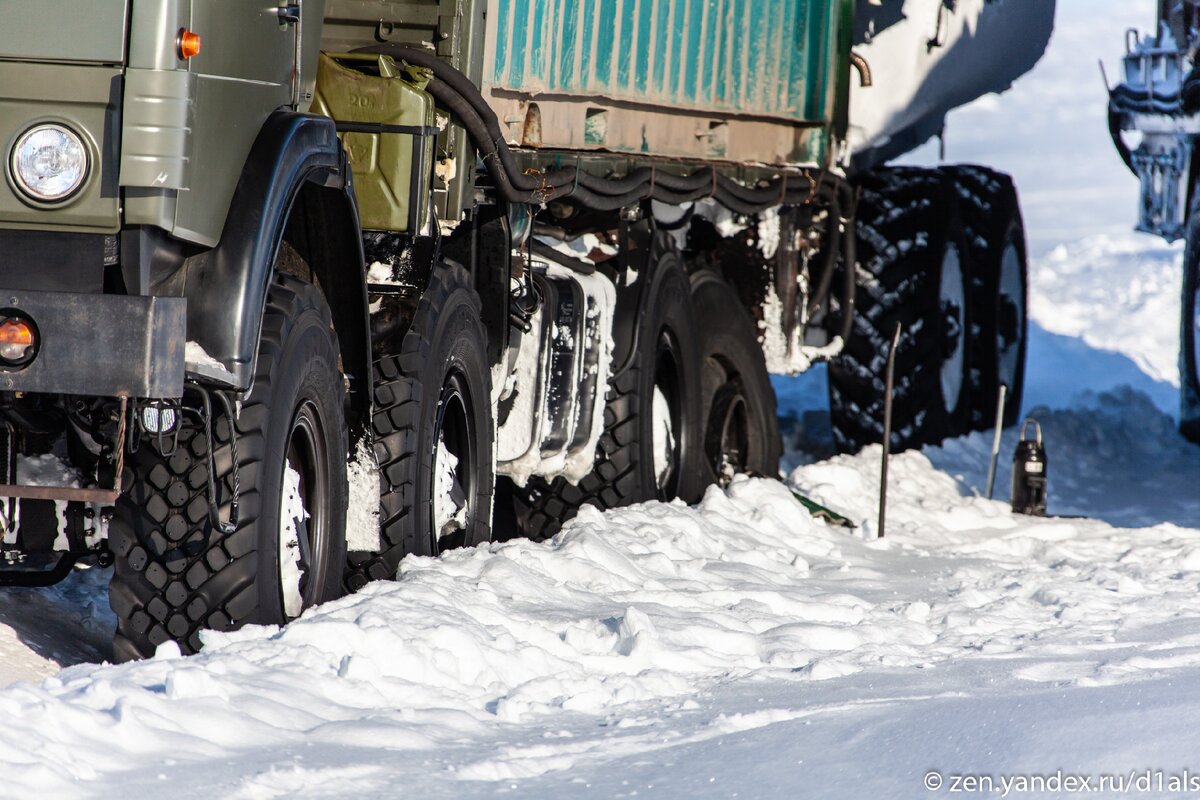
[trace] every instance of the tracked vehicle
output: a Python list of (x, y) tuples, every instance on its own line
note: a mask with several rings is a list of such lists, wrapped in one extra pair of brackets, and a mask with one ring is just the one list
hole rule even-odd
[(594, 0), (310, 0), (282, 3), (159, 0), (7, 1), (0, 10), (0, 143), (5, 148), (0, 203), (0, 429), (3, 438), (0, 581), (13, 586), (53, 583), (81, 562), (111, 565), (116, 659), (144, 657), (168, 640), (194, 652), (205, 630), (287, 621), (313, 605), (396, 574), (402, 559), (515, 535), (549, 537), (585, 503), (604, 509), (649, 499), (693, 499), (740, 473), (775, 475), (781, 447), (769, 372), (794, 374), (830, 361), (831, 413), (838, 445), (850, 450), (880, 440), (884, 344), (901, 324), (896, 446), (933, 442), (990, 421), (998, 385), (1009, 386), (1009, 418), (1018, 411), (1024, 354), (1025, 254), (1017, 197), (1009, 178), (982, 167), (888, 169), (886, 162), (937, 133), (949, 109), (1006, 85), (1037, 62), (1052, 29), (1053, 3), (1040, 0), (763, 0)]

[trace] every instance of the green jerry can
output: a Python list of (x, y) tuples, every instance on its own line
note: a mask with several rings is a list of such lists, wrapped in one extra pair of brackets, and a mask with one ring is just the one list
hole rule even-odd
[(438, 133), (433, 98), (424, 90), (432, 74), (427, 70), (401, 63), (382, 55), (321, 53), (312, 111), (334, 119), (353, 172), (362, 229), (422, 234), (430, 223), (429, 195), (435, 142)]

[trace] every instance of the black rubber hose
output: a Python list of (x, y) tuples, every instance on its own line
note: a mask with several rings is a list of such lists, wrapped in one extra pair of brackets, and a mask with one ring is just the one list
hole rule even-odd
[[(498, 121), (477, 87), (464, 74), (433, 54), (426, 51), (395, 44), (382, 44), (363, 48), (357, 52), (388, 55), (416, 66), (429, 69), (435, 76), (426, 89), (438, 99), (443, 101), (445, 94), (452, 93), (463, 99), (474, 110), (484, 128), (473, 136), (478, 147), (484, 138), (496, 144), (496, 150), (509, 175), (511, 184), (516, 188), (527, 191), (539, 191), (545, 184), (537, 178), (525, 175), (512, 158)], [(574, 175), (563, 172), (550, 182), (551, 173), (545, 176), (551, 186), (574, 184)], [(466, 119), (455, 112), (465, 124)], [(435, 86), (440, 81), (441, 87)]]
[[(648, 167), (642, 167), (630, 173), (620, 182), (623, 187), (630, 188), (652, 182), (656, 185), (675, 192), (688, 193), (706, 190), (703, 196), (714, 195), (721, 193), (747, 204), (771, 206), (780, 204), (781, 198), (789, 203), (802, 202), (822, 193), (821, 182), (808, 180), (801, 176), (780, 177), (766, 187), (757, 188), (747, 187), (719, 173), (712, 167), (706, 167), (687, 176), (681, 176), (665, 172), (659, 172)], [(614, 184), (619, 182), (600, 178), (581, 172), (580, 183), (595, 191), (605, 191), (597, 184), (604, 183)], [(824, 192), (829, 193), (829, 183), (825, 180)], [(789, 180), (790, 185), (784, 186), (780, 181)]]
[(436, 81), (431, 81), (428, 87), (430, 94), (462, 123), (475, 143), (496, 184), (497, 189), (505, 200), (509, 202), (539, 205), (547, 200), (549, 196), (535, 196), (534, 192), (516, 187), (511, 182), (509, 172), (504, 166), (495, 145), (486, 134), (483, 122), (470, 106), (465, 99), (451, 91), (442, 91), (440, 86), (435, 86)]
[[(459, 95), (450, 84), (434, 79), (427, 87), (431, 94), (462, 122), (481, 151), (506, 201), (539, 204), (564, 197), (572, 197), (587, 207), (600, 211), (611, 211), (642, 200), (651, 199), (675, 205), (711, 197), (737, 213), (751, 215), (781, 204), (798, 204), (828, 193), (828, 186), (800, 181), (785, 193), (779, 179), (769, 188), (751, 191), (710, 168), (685, 177), (641, 167), (620, 181), (601, 178), (573, 167), (546, 173), (535, 179), (520, 172), (505, 141), (491, 138), (488, 124), (468, 98)], [(488, 118), (494, 122), (494, 116), (488, 108)]]
[(1183, 96), (1181, 91), (1174, 92), (1169, 94), (1147, 93), (1143, 91), (1135, 91), (1126, 85), (1122, 84), (1110, 89), (1110, 102), (1117, 106), (1120, 110), (1125, 111), (1148, 113), (1159, 113), (1170, 115), (1177, 113), (1182, 108)]
[(784, 186), (780, 177), (764, 188), (745, 187), (710, 168), (687, 176), (659, 173), (650, 168), (642, 168), (619, 180), (601, 178), (573, 167), (532, 175), (522, 172), (506, 142), (495, 115), (478, 89), (467, 77), (433, 54), (403, 46), (386, 44), (364, 48), (358, 52), (388, 55), (431, 70), (435, 76), (426, 87), (429, 93), (462, 123), (479, 149), (501, 195), (510, 202), (539, 204), (568, 196), (595, 210), (610, 211), (646, 199), (653, 199), (670, 204), (678, 204), (711, 197), (734, 212), (747, 215), (755, 214), (778, 205), (810, 202), (818, 197), (826, 200), (828, 173), (813, 185)]
[[(413, 65), (429, 69), (444, 86), (464, 99), (476, 112), (483, 123), (487, 137), (497, 145), (497, 150), (510, 173), (511, 185), (524, 190), (538, 190), (547, 185), (558, 187), (576, 183), (576, 178), (571, 168), (546, 174), (547, 184), (520, 172), (515, 162), (505, 157), (507, 143), (493, 111), (472, 81), (444, 60), (429, 52), (401, 45), (385, 44), (363, 48), (362, 52), (390, 55)], [(666, 174), (654, 177), (649, 167), (633, 172), (621, 181), (609, 181), (580, 171), (578, 182), (596, 193), (615, 195), (625, 195), (651, 182), (662, 182), (665, 188), (679, 192), (691, 192), (712, 184), (712, 177), (705, 175), (683, 177)], [(780, 193), (777, 188), (753, 189), (742, 186), (719, 174), (716, 181), (732, 195), (747, 204), (777, 203)], [(600, 186), (601, 182), (618, 184), (611, 188)]]
[(489, 139), (493, 141), (504, 141), (504, 135), (494, 114), (475, 85), (468, 77), (441, 58), (430, 52), (397, 44), (385, 44), (362, 48), (356, 52), (388, 55), (419, 67), (429, 69), (439, 81), (470, 103), (486, 126)]
[(827, 300), (831, 286), (838, 259), (842, 253), (841, 246), (841, 235), (840, 204), (835, 200), (834, 204), (828, 209), (828, 224), (826, 240), (822, 255), (822, 263), (818, 281), (813, 292), (810, 296), (807, 306), (807, 318), (812, 319)]
[(572, 191), (563, 192), (555, 197), (568, 196), (590, 209), (598, 211), (614, 211), (645, 199), (654, 199), (672, 205), (678, 205), (703, 199), (708, 196), (708, 189), (685, 194), (676, 193), (657, 188), (651, 193), (648, 186), (633, 190), (621, 195), (602, 195), (580, 186)]
[[(642, 199), (649, 198), (671, 203), (684, 202), (712, 197), (740, 213), (755, 213), (783, 203), (798, 203), (811, 198), (813, 190), (806, 180), (795, 181), (795, 187), (785, 187), (777, 180), (774, 186), (759, 190), (747, 188), (718, 173), (714, 176), (714, 168), (710, 167), (695, 172), (687, 176), (680, 176), (644, 167), (633, 171), (621, 179), (605, 179), (583, 171), (578, 172), (578, 183), (595, 194), (626, 195), (645, 190)], [(684, 196), (689, 200), (678, 200)]]

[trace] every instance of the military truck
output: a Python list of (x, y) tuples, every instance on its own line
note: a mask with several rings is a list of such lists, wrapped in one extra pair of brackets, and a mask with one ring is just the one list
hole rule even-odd
[(1195, 56), (1200, 40), (1200, 3), (1192, 0), (1158, 3), (1158, 18), (1154, 30), (1144, 35), (1133, 29), (1127, 31), (1120, 78), (1110, 89), (1109, 128), (1118, 154), (1140, 183), (1140, 201), (1137, 230), (1162, 237), (1169, 242), (1186, 239), (1182, 289), (1181, 343), (1179, 362), (1181, 387), (1180, 430), (1191, 440), (1200, 444), (1200, 215), (1196, 147), (1200, 131), (1200, 73)]
[(1052, 30), (1053, 2), (905, 0), (310, 0), (287, 3), (198, 0), (5, 0), (0, 6), (0, 124), (6, 179), (0, 191), (0, 398), (4, 435), (1, 582), (29, 586), (59, 581), (79, 563), (110, 566), (115, 659), (144, 658), (166, 641), (195, 652), (204, 630), (289, 621), (307, 608), (396, 573), (404, 555), (430, 556), (512, 535), (547, 538), (586, 503), (603, 509), (656, 498), (689, 500), (740, 473), (777, 475), (781, 444), (769, 372), (795, 374), (829, 361), (832, 423), (841, 448), (882, 440), (883, 366), (898, 324), (895, 446), (933, 442), (991, 421), (1000, 384), (1008, 386), (1007, 418), (1018, 413), (1024, 355), (1025, 251), (1017, 196), (1009, 178), (983, 167), (887, 168), (884, 163), (938, 133), (950, 108), (1006, 85), (1037, 62)]

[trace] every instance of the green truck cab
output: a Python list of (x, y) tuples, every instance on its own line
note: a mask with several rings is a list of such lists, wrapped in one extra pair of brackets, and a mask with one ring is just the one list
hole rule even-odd
[[(795, 373), (830, 360), (833, 428), (844, 448), (877, 441), (880, 333), (901, 318), (915, 322), (897, 445), (916, 445), (969, 429), (1001, 381), (1017, 396), (1024, 349), (1024, 244), (1012, 182), (988, 170), (888, 171), (881, 162), (931, 131), (965, 97), (962, 70), (945, 70), (967, 48), (1006, 49), (1028, 0), (958, 12), (932, 0), (906, 1), (976, 29), (931, 45), (900, 0), (601, 0), (586, 7), (552, 0), (318, 0), (258, 4), (236, 0), (0, 0), (0, 135), (6, 179), (0, 189), (0, 585), (37, 586), (63, 579), (78, 562), (110, 567), (115, 659), (144, 657), (169, 640), (195, 652), (204, 630), (289, 621), (311, 606), (396, 573), (401, 559), (511, 536), (550, 537), (585, 504), (604, 508), (657, 498), (690, 500), (739, 473), (775, 474), (781, 447), (769, 372)], [(877, 111), (899, 95), (861, 95), (899, 74), (879, 62), (909, 41), (930, 77), (905, 109), (856, 125), (855, 103)], [(982, 93), (1033, 65), (1053, 22), (1042, 14), (1023, 46), (1032, 55), (976, 82)]]

